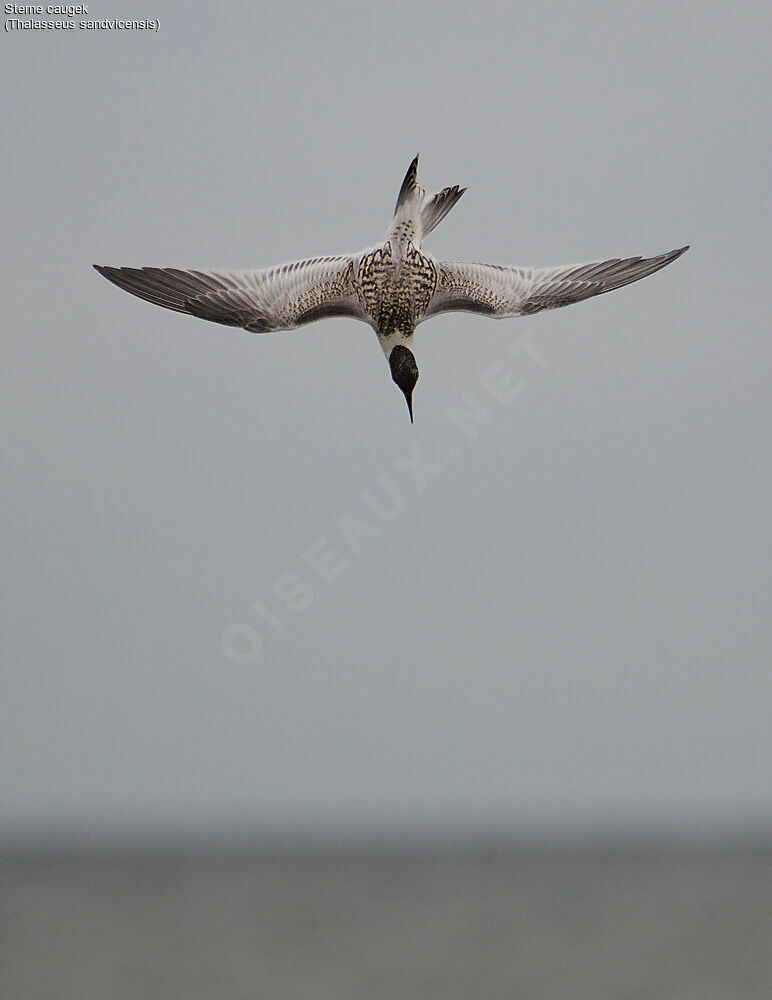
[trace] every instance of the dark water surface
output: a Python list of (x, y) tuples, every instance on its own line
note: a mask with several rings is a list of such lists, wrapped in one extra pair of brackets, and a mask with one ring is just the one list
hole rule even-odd
[(297, 1000), (457, 998), (602, 1000), (768, 1000), (772, 995), (772, 854), (761, 852), (684, 853), (650, 852), (427, 852), (367, 852), (176, 857), (6, 858), (0, 862), (0, 996), (6, 1000), (174, 1000), (178, 998)]

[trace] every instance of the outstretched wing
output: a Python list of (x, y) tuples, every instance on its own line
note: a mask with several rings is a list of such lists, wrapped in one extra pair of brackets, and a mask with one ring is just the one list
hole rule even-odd
[(347, 316), (359, 319), (367, 319), (353, 284), (354, 256), (332, 256), (304, 260), (264, 269), (202, 271), (152, 267), (132, 268), (93, 265), (103, 276), (125, 290), (159, 306), (215, 322), (256, 332), (265, 332), (289, 329), (329, 316)]
[(551, 268), (508, 267), (473, 263), (438, 263), (439, 277), (437, 288), (423, 318), (450, 311), (470, 311), (497, 318), (503, 318), (531, 314), (547, 309), (557, 308), (601, 294), (639, 280), (668, 265), (687, 250), (688, 246), (651, 258), (638, 257)]

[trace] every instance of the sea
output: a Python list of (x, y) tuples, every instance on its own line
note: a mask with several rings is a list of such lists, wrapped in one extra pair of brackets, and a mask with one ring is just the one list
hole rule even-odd
[(598, 848), (548, 850), (514, 847), (463, 850), (423, 847), (412, 849), (237, 850), (228, 852), (12, 853), (0, 858), (0, 996), (5, 1000), (394, 1000), (770, 1000), (772, 996), (772, 851), (760, 848), (697, 850)]

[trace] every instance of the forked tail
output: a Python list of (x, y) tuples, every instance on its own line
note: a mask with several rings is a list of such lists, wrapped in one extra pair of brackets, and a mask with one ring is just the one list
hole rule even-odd
[(399, 192), (394, 214), (395, 222), (411, 221), (414, 225), (417, 242), (429, 234), (442, 220), (459, 200), (466, 189), (456, 185), (445, 188), (427, 200), (424, 188), (419, 185), (417, 180), (419, 156), (416, 156), (410, 165)]

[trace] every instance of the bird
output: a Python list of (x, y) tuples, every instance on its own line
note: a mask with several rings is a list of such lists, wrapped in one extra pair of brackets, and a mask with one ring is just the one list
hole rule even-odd
[(456, 205), (467, 189), (454, 184), (429, 197), (418, 182), (418, 155), (412, 160), (400, 188), (392, 220), (382, 243), (354, 253), (305, 259), (267, 268), (197, 270), (166, 267), (118, 267), (93, 265), (100, 274), (131, 294), (165, 308), (254, 333), (290, 330), (327, 317), (351, 317), (373, 327), (389, 365), (392, 378), (404, 395), (413, 422), (413, 393), (420, 374), (413, 349), (414, 332), (420, 323), (444, 313), (462, 311), (498, 319), (525, 316), (575, 303), (642, 279), (673, 262), (690, 248), (686, 246), (657, 256), (616, 258), (565, 266), (537, 268), (439, 260), (422, 248), (423, 241)]

